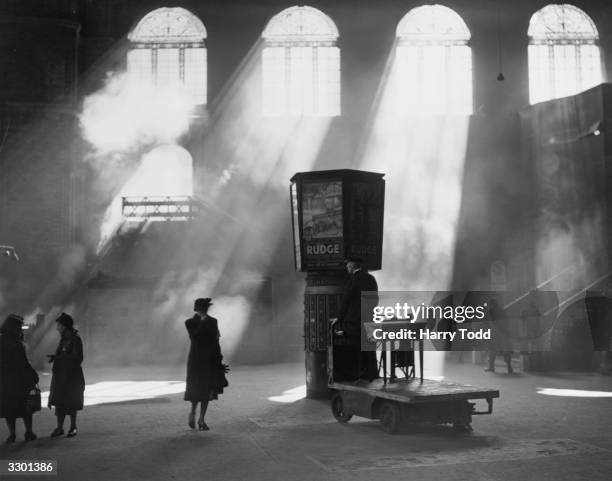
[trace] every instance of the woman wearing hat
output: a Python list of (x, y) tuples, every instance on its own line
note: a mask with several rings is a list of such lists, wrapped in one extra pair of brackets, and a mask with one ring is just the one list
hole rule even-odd
[(49, 356), (49, 362), (53, 364), (51, 385), (48, 404), (50, 408), (55, 405), (55, 413), (57, 417), (57, 428), (52, 432), (51, 437), (57, 437), (64, 434), (64, 421), (66, 416), (70, 416), (70, 426), (67, 436), (72, 437), (77, 434), (77, 410), (83, 410), (85, 382), (81, 365), (83, 360), (83, 345), (77, 330), (73, 328), (74, 323), (72, 317), (63, 312), (56, 320), (56, 327), (61, 336), (60, 341), (55, 353)]
[(188, 423), (191, 428), (195, 428), (195, 417), (198, 403), (200, 403), (200, 414), (198, 422), (199, 430), (210, 430), (205, 421), (205, 416), (209, 400), (217, 399), (219, 394), (223, 392), (224, 382), (224, 374), (228, 369), (222, 362), (222, 355), (219, 340), (220, 336), (217, 319), (208, 315), (208, 311), (212, 303), (210, 298), (201, 298), (195, 300), (194, 307), (195, 315), (185, 322), (191, 343), (187, 365), (186, 389), (184, 399), (191, 402), (191, 409), (189, 414)]
[(27, 359), (22, 330), (23, 326), (23, 317), (10, 313), (0, 328), (0, 417), (5, 418), (9, 431), (9, 436), (5, 441), (12, 444), (16, 439), (16, 418), (22, 418), (25, 426), (25, 440), (30, 441), (36, 439), (36, 435), (32, 432), (32, 412), (27, 411), (26, 402), (28, 393), (35, 388), (39, 378)]

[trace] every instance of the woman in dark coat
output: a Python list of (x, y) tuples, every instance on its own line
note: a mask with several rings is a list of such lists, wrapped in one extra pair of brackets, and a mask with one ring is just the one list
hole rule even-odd
[(191, 342), (187, 365), (186, 391), (183, 399), (191, 402), (191, 409), (188, 420), (189, 427), (195, 428), (195, 416), (198, 403), (201, 405), (198, 426), (200, 430), (210, 430), (205, 421), (205, 416), (209, 400), (217, 399), (219, 394), (223, 392), (225, 378), (224, 374), (228, 369), (222, 362), (222, 355), (219, 340), (218, 320), (208, 315), (208, 310), (212, 303), (210, 298), (196, 300), (194, 306), (195, 315), (189, 319), (185, 323)]
[(49, 355), (49, 362), (53, 363), (52, 376), (49, 399), (48, 403), (49, 407), (55, 406), (55, 413), (57, 417), (57, 428), (52, 432), (51, 437), (57, 437), (64, 434), (63, 424), (67, 414), (70, 418), (70, 426), (67, 436), (71, 437), (77, 435), (77, 410), (83, 410), (85, 382), (81, 365), (83, 360), (83, 345), (77, 330), (73, 328), (74, 322), (70, 315), (63, 313), (56, 319), (56, 327), (62, 337), (54, 355)]
[(9, 436), (5, 441), (12, 444), (16, 439), (16, 418), (22, 418), (25, 426), (25, 441), (37, 439), (32, 430), (32, 412), (27, 411), (26, 402), (28, 394), (37, 384), (39, 379), (37, 374), (28, 361), (24, 344), (22, 331), (23, 321), (22, 317), (11, 313), (6, 319), (0, 329), (0, 417), (5, 418), (9, 431)]

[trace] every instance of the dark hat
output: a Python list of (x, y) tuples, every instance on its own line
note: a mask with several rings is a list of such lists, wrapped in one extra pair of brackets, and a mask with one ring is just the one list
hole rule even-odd
[(9, 314), (6, 318), (1, 327), (0, 330), (3, 333), (11, 333), (16, 335), (21, 333), (23, 326), (23, 322), (24, 318), (16, 314)]
[(211, 298), (199, 298), (195, 300), (194, 305), (194, 311), (199, 311), (208, 309), (213, 303)]
[(68, 328), (72, 329), (74, 324), (73, 318), (68, 314), (63, 312), (62, 312), (55, 322), (59, 323)]

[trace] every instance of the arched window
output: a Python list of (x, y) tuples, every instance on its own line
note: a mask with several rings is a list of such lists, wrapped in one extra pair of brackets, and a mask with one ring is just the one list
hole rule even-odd
[(131, 47), (128, 53), (128, 72), (136, 82), (150, 83), (163, 88), (182, 88), (193, 100), (194, 104), (205, 104), (207, 97), (207, 54), (205, 43), (207, 32), (202, 22), (190, 12), (180, 7), (172, 8), (163, 7), (148, 13), (136, 26), (128, 37), (131, 42)]
[(425, 5), (411, 10), (400, 21), (397, 28), (397, 41), (395, 65), (397, 82), (396, 87), (397, 106), (403, 115), (438, 115), (459, 114), (468, 115), (473, 112), (472, 85), (472, 59), (471, 50), (468, 44), (471, 36), (468, 27), (460, 16), (450, 8), (440, 5)]
[(533, 103), (575, 94), (594, 86), (602, 82), (601, 64), (598, 43), (598, 33), (595, 25), (587, 14), (575, 6), (567, 4), (550, 4), (536, 12), (531, 18), (528, 31), (529, 41), (528, 53), (529, 71), (530, 102)]
[(335, 24), (327, 15), (316, 9), (305, 6), (295, 6), (282, 11), (270, 20), (263, 33), (264, 46), (262, 56), (263, 88), (263, 115), (278, 116), (286, 115), (297, 116), (336, 116), (340, 114), (340, 54), (336, 44), (339, 35)]

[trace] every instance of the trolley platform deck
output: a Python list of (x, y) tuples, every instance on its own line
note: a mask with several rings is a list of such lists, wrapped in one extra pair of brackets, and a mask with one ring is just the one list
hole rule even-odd
[[(424, 422), (440, 424), (451, 424), (456, 428), (467, 431), (471, 431), (472, 416), (492, 414), (493, 399), (500, 396), (499, 390), (454, 382), (425, 379), (423, 375), (424, 367), (423, 344), (422, 340), (415, 342), (418, 346), (419, 372), (418, 377), (413, 356), (401, 358), (397, 353), (393, 355), (393, 343), (387, 342), (379, 343), (381, 353), (379, 368), (379, 374), (382, 367), (382, 378), (371, 380), (337, 380), (334, 368), (334, 354), (335, 334), (332, 327), (328, 349), (328, 387), (334, 392), (331, 402), (332, 413), (339, 422), (346, 423), (355, 415), (371, 419), (379, 419), (384, 430), (389, 433), (397, 433), (402, 424)], [(424, 328), (425, 323), (392, 322), (393, 328), (411, 329), (416, 331)], [(476, 400), (486, 400), (487, 410), (476, 410)], [(404, 377), (395, 377), (398, 358)]]
[(463, 400), (488, 399), (499, 398), (499, 391), (494, 389), (478, 387), (466, 384), (426, 379), (422, 381), (416, 378), (410, 379), (401, 379), (391, 383), (384, 383), (383, 379), (378, 379), (371, 381), (361, 380), (350, 382), (333, 382), (329, 387), (336, 390), (357, 392), (378, 398), (392, 400), (405, 403), (437, 402)]

